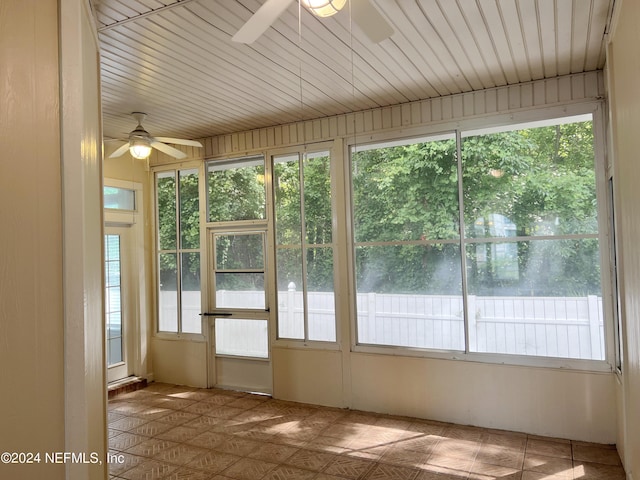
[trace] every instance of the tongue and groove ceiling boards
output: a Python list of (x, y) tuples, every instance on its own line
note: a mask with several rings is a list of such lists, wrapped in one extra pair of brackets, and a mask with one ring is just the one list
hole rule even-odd
[(265, 0), (91, 0), (98, 26), (101, 49), (101, 70), (105, 138), (124, 138), (132, 128), (131, 111), (149, 113), (145, 126), (160, 135), (191, 139), (265, 127), (447, 95), (600, 69), (605, 65), (604, 38), (614, 0), (370, 0), (395, 31), (381, 43), (373, 43), (351, 19), (349, 5), (334, 16), (320, 19), (293, 1), (265, 33), (249, 46), (230, 40)]

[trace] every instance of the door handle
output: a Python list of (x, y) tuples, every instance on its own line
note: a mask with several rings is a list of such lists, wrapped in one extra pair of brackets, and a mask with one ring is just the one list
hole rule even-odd
[(215, 312), (213, 313), (207, 312), (203, 313), (201, 313), (198, 315), (203, 316), (218, 316), (216, 317), (225, 316), (232, 316), (233, 314), (229, 312)]

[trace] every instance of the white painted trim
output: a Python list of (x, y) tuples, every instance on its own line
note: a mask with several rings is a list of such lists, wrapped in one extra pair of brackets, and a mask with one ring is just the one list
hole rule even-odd
[[(458, 129), (461, 121), (470, 122), (475, 121), (478, 128), (486, 127), (488, 118), (505, 115), (504, 123), (515, 122), (508, 116), (533, 111), (552, 106), (570, 108), (572, 104), (599, 100), (605, 96), (603, 71), (592, 71), (530, 82), (429, 99), (342, 115), (211, 137), (204, 139), (204, 158), (209, 159), (252, 154), (256, 152), (294, 145), (303, 145), (347, 137), (351, 143), (367, 142), (368, 135), (394, 131), (397, 139), (398, 132), (408, 136), (416, 126), (423, 135), (428, 125), (430, 131), (440, 132)], [(473, 128), (473, 123), (467, 123), (466, 129)]]

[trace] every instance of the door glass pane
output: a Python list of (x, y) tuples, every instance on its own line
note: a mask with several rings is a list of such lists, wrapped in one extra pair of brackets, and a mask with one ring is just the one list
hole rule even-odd
[(200, 252), (181, 253), (181, 293), (182, 325), (182, 332), (201, 334), (201, 318), (199, 314), (201, 310), (200, 269)]
[(215, 242), (216, 273), (215, 278), (216, 308), (235, 308), (266, 309), (264, 267), (264, 238), (263, 233), (250, 233), (248, 234), (226, 234), (214, 236)]
[(261, 155), (232, 162), (210, 162), (207, 167), (208, 222), (216, 222), (265, 219), (265, 180), (264, 159)]
[(215, 334), (216, 354), (250, 357), (268, 358), (268, 329), (266, 320), (219, 318), (215, 318)]
[(216, 273), (215, 277), (216, 287), (216, 308), (244, 308), (265, 310), (266, 306), (264, 284), (264, 273)]
[(216, 254), (216, 270), (264, 270), (264, 259), (263, 252), (264, 248), (263, 237), (263, 233), (257, 234), (245, 234), (217, 235), (215, 244)]
[(178, 320), (177, 316), (178, 308), (177, 271), (177, 255), (174, 253), (161, 253), (159, 256), (159, 271), (160, 275), (159, 294), (159, 331), (168, 332), (178, 332)]
[(120, 236), (118, 235), (109, 234), (105, 236), (105, 284), (106, 332), (108, 345), (107, 352), (107, 365), (110, 366), (123, 362), (122, 345), (123, 338), (122, 323), (121, 275)]

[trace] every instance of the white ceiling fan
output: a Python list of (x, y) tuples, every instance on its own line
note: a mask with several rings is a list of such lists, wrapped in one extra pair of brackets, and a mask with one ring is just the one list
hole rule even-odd
[(129, 133), (129, 141), (121, 146), (110, 155), (109, 158), (114, 158), (122, 156), (125, 152), (129, 151), (134, 158), (145, 159), (149, 156), (152, 148), (154, 148), (177, 159), (184, 159), (187, 155), (183, 152), (166, 144), (167, 143), (199, 147), (203, 147), (201, 143), (197, 141), (164, 137), (153, 137), (143, 128), (142, 124), (147, 114), (140, 112), (133, 112), (131, 115), (135, 118), (138, 123), (137, 127)]
[[(295, 0), (267, 0), (263, 4), (232, 38), (234, 42), (250, 44), (257, 40), (287, 8)], [(372, 42), (379, 43), (393, 34), (393, 29), (372, 3), (368, 0), (350, 0), (353, 19)], [(316, 16), (323, 17), (330, 16), (337, 13), (344, 8), (348, 0), (298, 0)]]

